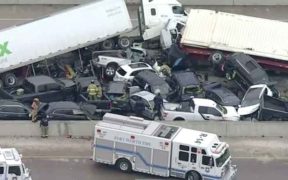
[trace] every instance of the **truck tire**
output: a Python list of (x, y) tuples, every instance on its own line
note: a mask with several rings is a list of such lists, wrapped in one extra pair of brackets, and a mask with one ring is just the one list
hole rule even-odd
[(115, 75), (118, 65), (115, 63), (111, 63), (107, 65), (105, 69), (105, 76), (108, 78), (113, 78)]
[(4, 74), (4, 85), (7, 87), (12, 87), (17, 85), (17, 81), (18, 81), (17, 77), (12, 73), (8, 73)]
[(121, 171), (124, 172), (128, 173), (126, 172), (131, 172), (132, 168), (132, 166), (129, 160), (122, 158), (120, 159), (118, 159), (116, 163), (116, 167)]
[(201, 180), (201, 178), (199, 174), (200, 173), (198, 173), (195, 171), (191, 171), (186, 174), (186, 178), (184, 179), (189, 180)]
[(213, 53), (209, 56), (209, 61), (211, 62), (213, 66), (217, 66), (223, 63), (224, 61), (224, 54), (222, 52), (218, 51), (217, 51)]
[(129, 38), (130, 37), (125, 37), (127, 36), (123, 37), (120, 37), (118, 40), (118, 47), (122, 49), (126, 49), (130, 47), (132, 42), (131, 41)]
[(104, 50), (113, 50), (115, 47), (115, 43), (113, 39), (108, 39), (104, 41), (101, 43), (101, 49)]

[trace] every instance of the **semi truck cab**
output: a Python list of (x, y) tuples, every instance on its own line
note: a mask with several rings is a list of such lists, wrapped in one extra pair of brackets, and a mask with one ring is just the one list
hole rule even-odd
[(186, 22), (187, 16), (181, 3), (176, 0), (142, 0), (141, 5), (138, 10), (138, 17), (140, 34), (144, 40), (147, 40), (155, 38), (160, 35), (161, 30), (162, 30), (168, 21), (172, 19), (181, 22)]
[(31, 176), (30, 175), (30, 171), (27, 167), (26, 169), (24, 163), (22, 163), (21, 159), (22, 155), (18, 153), (18, 151), (14, 148), (1, 148), (0, 151), (0, 180), (32, 180)]

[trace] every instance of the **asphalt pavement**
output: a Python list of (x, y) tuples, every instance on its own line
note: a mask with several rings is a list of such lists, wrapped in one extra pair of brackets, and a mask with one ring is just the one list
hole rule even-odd
[[(94, 163), (91, 159), (92, 155), (91, 145), (93, 141), (92, 139), (88, 139), (54, 138), (43, 139), (35, 137), (33, 138), (24, 138), (2, 137), (0, 139), (1, 147), (14, 147), (19, 150), (19, 152), (23, 154), (23, 160), (26, 166), (32, 170), (32, 176), (33, 180), (49, 180), (53, 179), (70, 180), (113, 180), (156, 179), (162, 179), (158, 177), (141, 173), (124, 174), (111, 166)], [(229, 143), (233, 164), (237, 165), (238, 169), (237, 178), (239, 180), (287, 180), (288, 156), (288, 139), (282, 138), (221, 138), (221, 140)], [(171, 180), (174, 178), (163, 178)]]
[[(156, 176), (133, 172), (128, 174), (122, 173), (112, 166), (95, 163), (91, 160), (86, 158), (29, 158), (24, 160), (26, 167), (29, 167), (32, 171), (32, 176), (33, 180), (49, 180), (53, 179), (70, 180), (126, 180), (138, 180), (142, 179), (151, 180), (161, 179), (174, 180), (174, 178), (160, 178)], [(234, 159), (232, 162), (238, 166), (237, 180), (287, 180), (288, 160), (283, 160), (261, 161), (253, 159)]]

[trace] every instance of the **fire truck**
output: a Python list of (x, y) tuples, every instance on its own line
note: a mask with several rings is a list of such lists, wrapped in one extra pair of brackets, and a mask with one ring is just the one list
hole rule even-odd
[(27, 167), (26, 169), (25, 166), (23, 162), (21, 161), (22, 155), (18, 153), (18, 151), (14, 148), (0, 148), (0, 180), (32, 180), (32, 179), (30, 175), (30, 171)]
[(124, 172), (136, 171), (166, 177), (175, 177), (192, 180), (228, 180), (235, 179), (237, 170), (236, 166), (231, 164), (231, 158), (228, 144), (219, 140), (217, 135), (209, 133), (174, 126), (153, 121), (149, 121), (133, 116), (125, 116), (108, 113), (103, 116), (103, 121), (97, 123), (95, 127), (95, 136), (93, 146), (93, 159), (95, 162), (114, 165), (120, 170)]

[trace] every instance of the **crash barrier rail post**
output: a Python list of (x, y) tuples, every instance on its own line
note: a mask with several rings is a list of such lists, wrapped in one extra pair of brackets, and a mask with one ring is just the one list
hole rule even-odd
[[(283, 137), (288, 138), (288, 122), (227, 122), (189, 122), (164, 122), (166, 123), (196, 130), (206, 131), (212, 133), (225, 137)], [(93, 137), (94, 131), (94, 126), (97, 121), (54, 121), (49, 123), (49, 136), (61, 136), (84, 137)], [(0, 136), (33, 137), (40, 136), (41, 130), (40, 132), (39, 122), (35, 123), (22, 121), (0, 121)]]
[[(217, 0), (219, 1), (211, 0), (192, 0), (194, 1), (188, 0), (178, 0), (184, 5), (288, 5), (288, 1), (286, 0), (235, 0)], [(94, 0), (0, 0), (0, 4), (7, 4), (11, 5), (20, 4), (72, 4), (81, 4), (93, 1)], [(140, 4), (140, 0), (126, 0), (127, 4)]]

